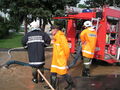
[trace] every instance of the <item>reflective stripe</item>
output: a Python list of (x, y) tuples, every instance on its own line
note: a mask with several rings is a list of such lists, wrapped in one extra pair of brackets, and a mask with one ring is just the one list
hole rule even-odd
[(44, 64), (46, 62), (30, 62), (29, 64), (39, 65), (40, 64)]
[(94, 53), (84, 50), (81, 51), (83, 52), (94, 55)]
[(55, 68), (62, 69), (67, 69), (68, 67), (69, 66), (61, 67), (54, 65), (52, 65), (50, 66)]
[(90, 62), (88, 62), (83, 64), (88, 65), (92, 63)]
[(92, 60), (88, 61), (90, 62), (84, 62), (85, 65), (90, 65), (92, 62)]
[(30, 40), (32, 41), (28, 41), (27, 44), (29, 43), (40, 42), (44, 42), (44, 40)]
[(96, 35), (94, 34), (90, 34), (92, 33), (88, 34), (90, 37), (96, 37)]
[(59, 46), (60, 44), (55, 43), (55, 45)]

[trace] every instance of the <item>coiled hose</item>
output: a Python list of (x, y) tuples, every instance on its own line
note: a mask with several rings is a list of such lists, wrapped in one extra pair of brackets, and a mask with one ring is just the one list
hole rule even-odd
[[(10, 60), (11, 58), (11, 51), (18, 49), (24, 49), (24, 47), (17, 47), (19, 48), (15, 48), (9, 49), (7, 54), (9, 55), (9, 61), (8, 61), (5, 63), (1, 65), (0, 66), (0, 67), (4, 67), (8, 68), (10, 65), (15, 64), (23, 66), (28, 66), (33, 67), (35, 66), (28, 63), (15, 60)], [(42, 69), (46, 70), (50, 70), (51, 69), (45, 68)]]

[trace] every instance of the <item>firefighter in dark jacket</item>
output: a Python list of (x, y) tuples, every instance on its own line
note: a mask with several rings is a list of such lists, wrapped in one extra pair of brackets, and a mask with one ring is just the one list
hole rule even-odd
[(35, 83), (42, 82), (44, 81), (41, 76), (38, 76), (37, 68), (38, 69), (40, 69), (43, 74), (44, 72), (43, 67), (45, 63), (45, 50), (44, 50), (46, 46), (48, 46), (50, 44), (51, 40), (49, 36), (49, 35), (42, 31), (41, 30), (39, 27), (39, 22), (36, 21), (35, 23), (35, 21), (30, 24), (30, 28), (31, 28), (29, 32), (25, 34), (25, 35), (22, 40), (22, 42), (23, 46), (27, 46), (29, 60), (29, 64), (31, 64), (33, 68), (32, 69), (32, 73), (33, 77), (32, 81)]

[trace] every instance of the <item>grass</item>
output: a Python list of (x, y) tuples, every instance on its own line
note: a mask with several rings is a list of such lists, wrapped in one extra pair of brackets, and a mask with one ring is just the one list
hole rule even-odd
[(21, 40), (23, 36), (24, 35), (17, 33), (15, 33), (11, 35), (7, 38), (5, 39), (0, 39), (0, 48), (12, 48), (21, 47), (22, 46), (21, 41)]

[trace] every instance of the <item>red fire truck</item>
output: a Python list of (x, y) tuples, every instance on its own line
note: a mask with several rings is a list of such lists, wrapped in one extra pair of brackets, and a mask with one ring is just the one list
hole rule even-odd
[[(96, 27), (97, 33), (97, 42), (96, 47), (95, 54), (94, 58), (98, 60), (102, 60), (112, 64), (113, 63), (119, 62), (120, 48), (120, 8), (111, 7), (107, 6), (102, 7), (104, 8), (95, 8), (91, 10), (93, 11), (87, 12), (81, 12), (77, 14), (68, 15), (64, 17), (54, 17), (54, 19), (65, 19), (67, 20), (66, 33), (67, 38), (70, 45), (71, 51), (71, 53), (75, 53), (76, 49), (76, 42), (78, 38), (76, 38), (76, 35), (80, 33), (77, 33), (81, 31), (81, 29), (78, 30), (77, 27), (83, 28), (82, 27), (82, 25), (84, 21), (88, 20), (92, 21), (95, 27)], [(81, 25), (77, 26), (78, 22)]]

